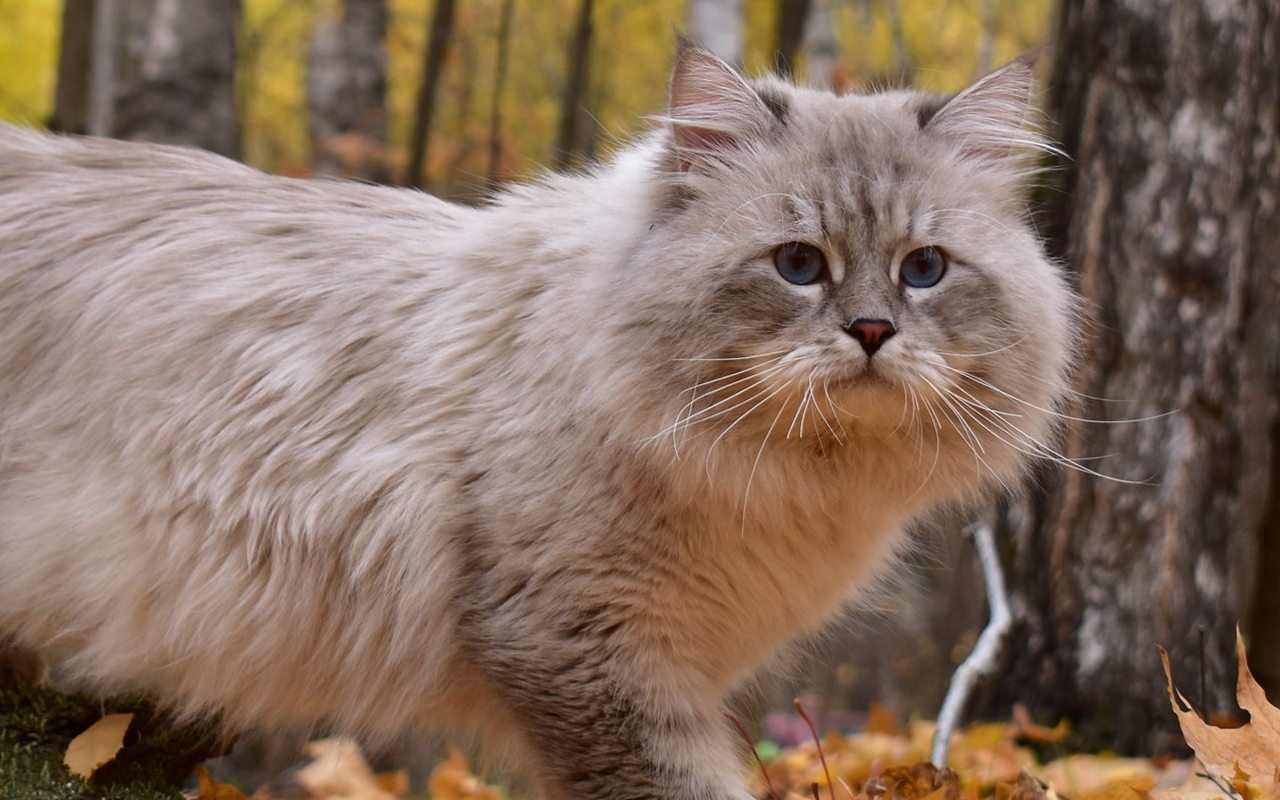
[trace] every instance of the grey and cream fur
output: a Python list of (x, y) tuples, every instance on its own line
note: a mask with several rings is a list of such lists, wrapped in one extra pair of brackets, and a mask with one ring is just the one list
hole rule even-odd
[[(182, 713), (216, 712), (231, 726), (331, 723), (377, 737), (414, 727), (474, 729), (499, 752), (516, 754), (546, 798), (744, 798), (739, 759), (721, 713), (723, 698), (794, 639), (828, 622), (887, 558), (905, 525), (930, 509), (1017, 481), (1029, 457), (1046, 456), (1074, 348), (1074, 296), (1025, 219), (1026, 150), (1044, 144), (1024, 127), (1032, 85), (1029, 65), (1015, 61), (951, 99), (908, 91), (835, 97), (769, 79), (750, 85), (705, 51), (682, 45), (661, 129), (587, 175), (546, 177), (474, 209), (394, 188), (272, 177), (200, 151), (0, 130), (0, 631), (62, 663), (63, 673), (100, 690), (144, 689)], [(828, 264), (823, 280), (800, 286), (782, 279), (773, 254), (789, 241), (816, 246)], [(912, 288), (898, 275), (905, 253), (931, 245), (948, 256), (946, 273), (934, 287)], [(846, 329), (854, 319), (890, 320), (897, 332), (870, 356)]]

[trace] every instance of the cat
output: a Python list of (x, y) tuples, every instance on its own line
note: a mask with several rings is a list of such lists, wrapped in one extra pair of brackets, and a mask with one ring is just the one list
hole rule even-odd
[(549, 175), (471, 208), (412, 191), (352, 183), (281, 179), (197, 150), (0, 129), (0, 632), (44, 653), (79, 683), (104, 691), (146, 690), (182, 715), (216, 714), (229, 728), (327, 723), (377, 738), (416, 728), (473, 730), (496, 751), (515, 756), (545, 798), (746, 798), (741, 762), (721, 708), (726, 696), (798, 637), (827, 624), (890, 557), (907, 524), (941, 505), (975, 500), (1019, 480), (1031, 458), (1048, 453), (1076, 349), (1076, 295), (1029, 225), (1024, 194), (1045, 141), (1029, 127), (1032, 66), (1015, 60), (951, 97), (901, 90), (838, 97), (768, 77), (750, 82), (706, 50), (681, 42), (671, 77), (669, 111), (652, 132), (585, 175)]

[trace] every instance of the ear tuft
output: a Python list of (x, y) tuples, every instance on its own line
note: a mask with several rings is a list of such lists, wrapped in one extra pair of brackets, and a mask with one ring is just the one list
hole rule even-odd
[(670, 108), (668, 118), (681, 171), (704, 170), (716, 164), (730, 160), (733, 154), (765, 136), (776, 118), (753, 88), (730, 66), (714, 55), (680, 38), (670, 88)]
[(1027, 129), (1026, 124), (1031, 113), (1031, 101), (1035, 83), (1031, 56), (1013, 61), (983, 77), (948, 101), (933, 114), (921, 116), (921, 128), (952, 139), (959, 143), (963, 154), (976, 160), (1001, 162), (1028, 148), (1056, 153), (1060, 152), (1037, 132)]

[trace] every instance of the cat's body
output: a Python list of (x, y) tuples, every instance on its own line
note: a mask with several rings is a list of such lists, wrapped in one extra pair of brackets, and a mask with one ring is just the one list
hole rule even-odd
[[(755, 93), (705, 53), (686, 47), (676, 71), (671, 127), (590, 176), (549, 178), (482, 208), (461, 208), (417, 193), (351, 184), (277, 179), (196, 151), (47, 136), (0, 127), (0, 631), (63, 660), (66, 672), (102, 689), (144, 688), (183, 711), (218, 711), (232, 726), (327, 721), (382, 735), (413, 726), (468, 726), (526, 763), (547, 797), (743, 797), (721, 699), (794, 637), (822, 625), (883, 560), (904, 524), (927, 509), (1017, 476), (1024, 451), (1045, 436), (1069, 366), (1071, 295), (1021, 219), (1020, 168), (965, 131), (972, 113), (909, 92), (845, 99), (768, 84)], [(934, 244), (952, 251), (948, 288), (884, 288), (906, 247)], [(768, 259), (789, 241), (822, 243), (829, 260), (826, 284), (791, 285)], [(893, 318), (898, 330), (877, 352), (840, 327), (862, 317)], [(981, 421), (957, 408), (959, 391), (996, 409)], [(932, 358), (1024, 400), (1017, 403), (930, 362)], [(928, 385), (950, 390), (955, 423)], [(1025, 65), (1015, 65), (1013, 95), (1029, 88)]]

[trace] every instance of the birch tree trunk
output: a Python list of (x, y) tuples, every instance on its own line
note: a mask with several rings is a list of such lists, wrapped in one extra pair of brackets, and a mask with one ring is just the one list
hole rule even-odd
[(689, 33), (694, 41), (712, 52), (728, 63), (738, 67), (742, 65), (744, 12), (743, 0), (689, 0)]
[(191, 145), (236, 158), (239, 151), (239, 131), (233, 95), (237, 27), (240, 9), (239, 0), (115, 0), (101, 3), (103, 10), (98, 19), (104, 48), (114, 48), (114, 54), (103, 53), (100, 62), (108, 65), (111, 74), (100, 76), (98, 88), (109, 94), (94, 101), (111, 107), (101, 113), (106, 134), (120, 138)]
[(316, 174), (339, 175), (383, 182), (388, 177), (383, 156), (386, 139), (385, 100), (387, 84), (385, 42), (387, 18), (386, 0), (342, 0), (321, 8), (312, 35), (307, 76), (309, 123), (313, 148), (312, 166)]
[(836, 86), (836, 72), (839, 61), (839, 52), (835, 34), (831, 12), (831, 0), (812, 0), (805, 27), (803, 47), (805, 56), (806, 83), (816, 89), (831, 90), (841, 88)]
[(1010, 580), (1016, 614), (1025, 620), (1011, 643), (1009, 672), (988, 698), (988, 712), (1004, 716), (1013, 700), (1027, 700), (1048, 719), (1073, 717), (1100, 740), (1126, 751), (1155, 753), (1180, 748), (1155, 645), (1170, 649), (1176, 678), (1198, 705), (1203, 673), (1208, 712), (1234, 709), (1234, 627), (1246, 623), (1257, 578), (1259, 544), (1273, 492), (1280, 378), (1280, 137), (1280, 10), (1275, 0), (1155, 0), (1143, 3), (1064, 3), (1060, 10), (1050, 112), (1068, 154), (1064, 191), (1054, 194), (1047, 210), (1051, 237), (1075, 272), (1092, 308), (1076, 387), (1082, 394), (1076, 413), (1105, 421), (1173, 413), (1132, 424), (1077, 424), (1064, 443), (1070, 457), (1110, 456), (1083, 464), (1125, 481), (1104, 480), (1061, 469), (1045, 470), (1044, 492), (1011, 507), (1006, 531), (1014, 542)]

